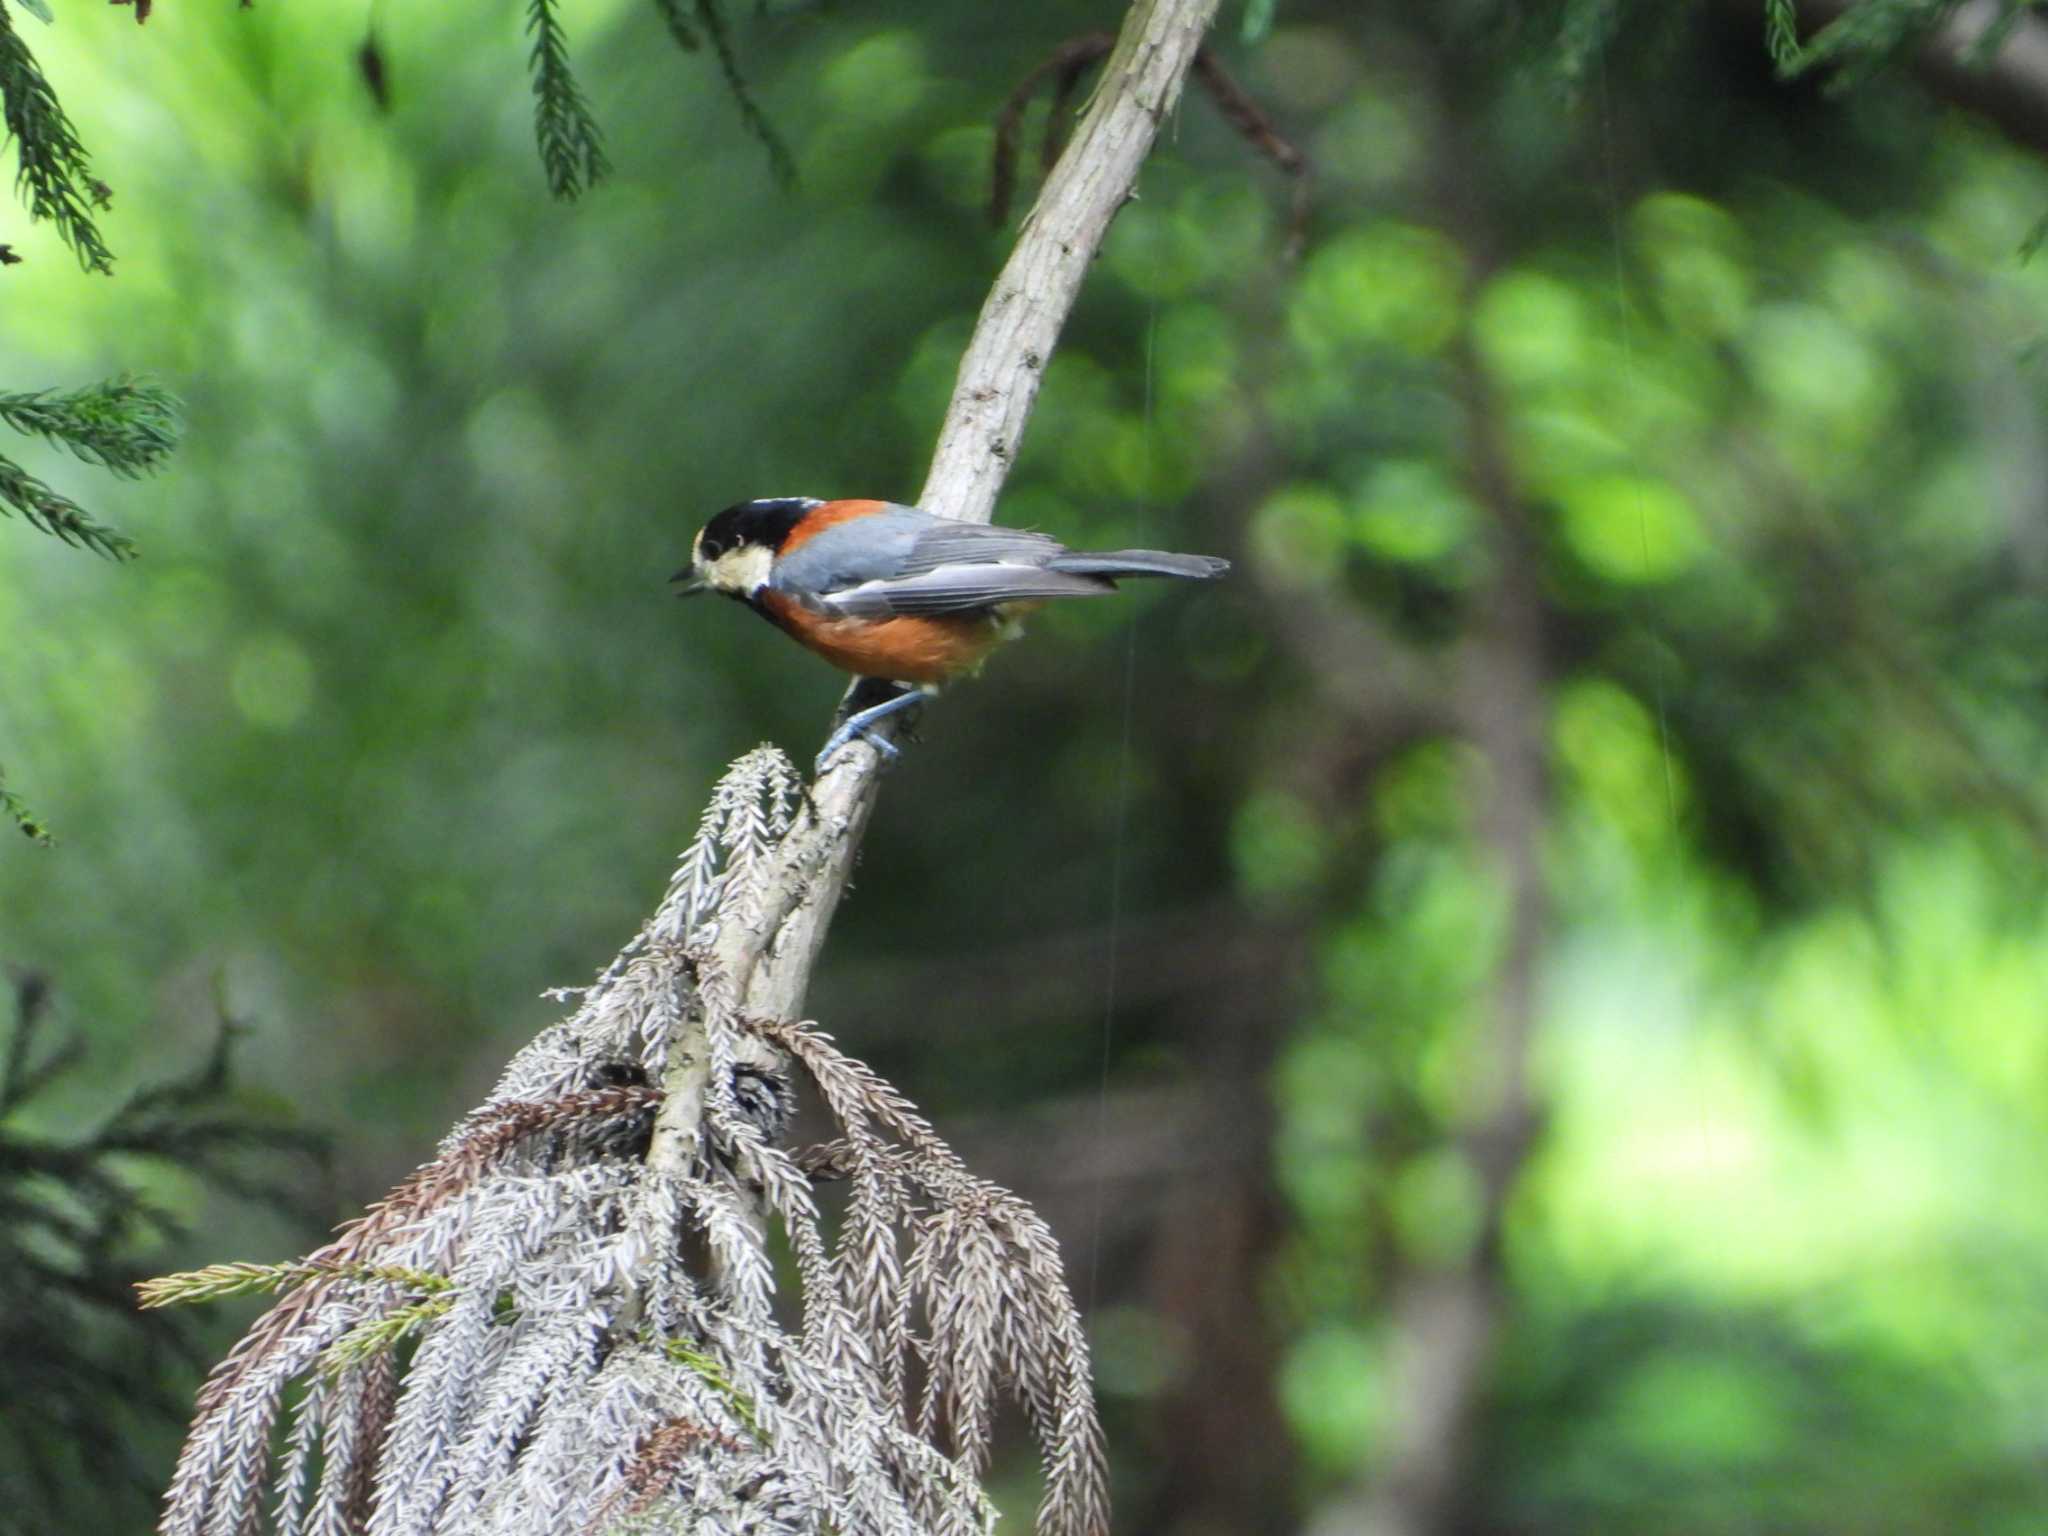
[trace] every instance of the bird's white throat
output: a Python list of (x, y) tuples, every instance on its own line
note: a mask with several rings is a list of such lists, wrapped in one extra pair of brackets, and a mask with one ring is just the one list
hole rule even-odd
[(705, 585), (715, 591), (751, 597), (767, 584), (771, 573), (773, 552), (763, 545), (748, 544), (725, 552), (708, 561), (699, 556), (694, 563)]

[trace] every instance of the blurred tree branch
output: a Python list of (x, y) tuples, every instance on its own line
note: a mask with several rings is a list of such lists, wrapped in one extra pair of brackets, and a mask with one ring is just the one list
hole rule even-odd
[[(149, 381), (121, 378), (66, 392), (0, 392), (0, 423), (57, 444), (83, 460), (128, 478), (160, 470), (176, 443), (180, 432), (177, 403), (166, 390)], [(68, 544), (87, 547), (117, 561), (133, 557), (133, 541), (0, 454), (0, 512), (14, 511), (32, 526)], [(16, 794), (7, 790), (0, 774), (0, 812), (38, 844), (51, 842), (47, 829)]]
[(1505, 897), (1501, 931), (1460, 1076), (1463, 1087), (1441, 1132), (1475, 1191), (1476, 1221), (1462, 1248), (1453, 1254), (1397, 1252), (1388, 1281), (1386, 1438), (1379, 1454), (1311, 1523), (1311, 1536), (1431, 1536), (1452, 1528), (1467, 1479), (1478, 1411), (1503, 1325), (1502, 1233), (1507, 1211), (1542, 1119), (1529, 1071), (1539, 1006), (1537, 974), (1551, 924), (1551, 899), (1543, 866), (1544, 833), (1551, 813), (1550, 716), (1555, 668), (1541, 539), (1513, 457), (1505, 405), (1497, 395), (1474, 332), (1478, 296), (1504, 259), (1501, 234), (1443, 67), (1417, 69), (1436, 94), (1435, 150), (1431, 183), (1444, 222), (1471, 260), (1447, 357), (1448, 392), (1456, 403), (1466, 483), (1482, 513), (1483, 579), (1447, 668), (1440, 728), (1470, 744), (1484, 768), (1474, 852)]
[(1490, 517), (1491, 578), (1457, 658), (1456, 697), (1461, 729), (1486, 764), (1487, 799), (1480, 820), (1480, 848), (1507, 893), (1506, 929), (1468, 1067), (1471, 1076), (1457, 1139), (1464, 1165), (1476, 1181), (1480, 1205), (1479, 1225), (1462, 1257), (1444, 1266), (1404, 1260), (1390, 1301), (1391, 1440), (1384, 1460), (1352, 1512), (1367, 1536), (1425, 1536), (1447, 1528), (1464, 1484), (1476, 1411), (1502, 1321), (1501, 1235), (1506, 1212), (1540, 1117), (1530, 1081), (1530, 1051), (1537, 1020), (1536, 968), (1548, 933), (1550, 902), (1542, 866), (1542, 838), (1549, 810), (1548, 725), (1550, 682), (1540, 552), (1505, 442), (1502, 414), (1468, 334), (1458, 340), (1454, 365), (1465, 416), (1473, 486)]
[(1460, 1257), (1432, 1262), (1403, 1257), (1395, 1270), (1389, 1307), (1388, 1441), (1374, 1468), (1320, 1514), (1311, 1529), (1316, 1535), (1425, 1536), (1448, 1529), (1464, 1484), (1476, 1412), (1502, 1322), (1501, 1234), (1505, 1215), (1540, 1119), (1528, 1071), (1537, 1015), (1536, 972), (1549, 927), (1550, 902), (1542, 868), (1542, 839), (1549, 808), (1548, 727), (1550, 681), (1540, 552), (1504, 437), (1500, 408), (1467, 335), (1458, 339), (1453, 367), (1464, 413), (1471, 483), (1488, 515), (1491, 579), (1481, 591), (1453, 670), (1453, 722), (1486, 764), (1487, 797), (1480, 819), (1479, 850), (1507, 892), (1505, 927), (1479, 1030), (1465, 1064), (1468, 1086), (1454, 1138), (1480, 1202), (1477, 1228)]
[[(528, 29), (534, 39), (529, 60), (535, 98), (537, 140), (552, 194), (570, 202), (608, 175), (611, 167), (603, 150), (600, 131), (572, 71), (555, 0), (528, 0)], [(756, 102), (741, 70), (721, 0), (653, 0), (667, 33), (683, 52), (698, 52), (707, 38), (725, 84), (739, 110), (745, 129), (764, 146), (776, 181), (786, 187), (795, 182), (795, 162), (782, 138)]]

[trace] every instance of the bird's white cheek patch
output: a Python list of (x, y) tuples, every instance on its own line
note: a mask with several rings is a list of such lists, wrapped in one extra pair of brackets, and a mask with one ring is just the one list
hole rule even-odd
[(704, 577), (708, 585), (720, 591), (751, 595), (767, 584), (771, 573), (773, 554), (769, 549), (756, 545), (748, 545), (728, 551), (704, 565)]

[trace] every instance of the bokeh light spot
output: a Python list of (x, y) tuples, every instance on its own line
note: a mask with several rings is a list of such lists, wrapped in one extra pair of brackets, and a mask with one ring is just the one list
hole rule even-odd
[(1295, 340), (1314, 356), (1351, 347), (1387, 347), (1422, 356), (1439, 350), (1454, 334), (1460, 317), (1465, 259), (1455, 244), (1435, 230), (1388, 222), (1340, 237), (1316, 251), (1304, 269), (1288, 318)]
[(1475, 509), (1439, 463), (1421, 459), (1402, 459), (1379, 464), (1368, 475), (1350, 523), (1358, 540), (1378, 557), (1400, 563), (1429, 563), (1446, 557), (1466, 542), (1476, 523)]
[(1282, 1406), (1310, 1462), (1325, 1471), (1352, 1471), (1375, 1442), (1384, 1417), (1381, 1351), (1371, 1335), (1357, 1327), (1330, 1324), (1304, 1335), (1289, 1352), (1279, 1377)]
[(1706, 541), (1687, 497), (1664, 480), (1619, 473), (1583, 476), (1565, 481), (1558, 488), (1564, 537), (1575, 555), (1599, 575), (1618, 582), (1650, 584), (1671, 580), (1691, 567), (1706, 550)]
[(230, 692), (239, 711), (252, 723), (276, 730), (285, 730), (296, 724), (310, 708), (314, 689), (313, 667), (304, 649), (289, 636), (274, 633), (253, 637), (241, 646), (230, 672)]

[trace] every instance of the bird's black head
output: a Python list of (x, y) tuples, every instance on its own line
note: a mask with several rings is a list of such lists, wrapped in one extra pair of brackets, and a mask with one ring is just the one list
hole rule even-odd
[(744, 502), (724, 509), (706, 523), (698, 538), (696, 553), (700, 558), (711, 559), (748, 545), (765, 547), (772, 552), (778, 550), (796, 524), (807, 512), (821, 503), (816, 498), (768, 498)]
[(685, 592), (715, 591), (737, 597), (748, 597), (766, 583), (770, 563), (799, 521), (822, 502), (814, 498), (763, 498), (730, 506), (712, 517), (695, 537), (690, 568), (678, 574), (678, 581), (688, 580)]

